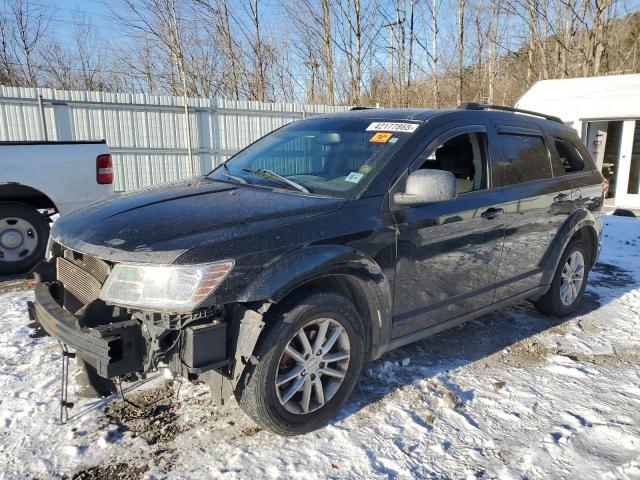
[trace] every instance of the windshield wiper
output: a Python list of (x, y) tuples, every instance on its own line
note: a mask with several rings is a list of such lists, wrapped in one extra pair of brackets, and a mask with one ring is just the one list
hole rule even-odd
[(224, 176), (243, 184), (247, 184), (248, 182), (244, 179), (240, 177), (234, 175), (230, 173), (229, 169), (226, 163), (223, 163), (222, 168), (223, 169), (222, 173)]
[(304, 193), (310, 194), (310, 192), (307, 188), (300, 184), (278, 174), (270, 170), (266, 169), (257, 169), (243, 168), (242, 170), (255, 175), (264, 177), (277, 182), (294, 188)]

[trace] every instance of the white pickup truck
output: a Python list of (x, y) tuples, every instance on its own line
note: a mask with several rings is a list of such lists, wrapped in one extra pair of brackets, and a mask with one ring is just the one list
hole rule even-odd
[(57, 213), (62, 215), (107, 198), (112, 195), (113, 172), (110, 154), (104, 141), (54, 142), (0, 142), (0, 275), (11, 274), (27, 271), (35, 265), (44, 255), (49, 235), (50, 216)]

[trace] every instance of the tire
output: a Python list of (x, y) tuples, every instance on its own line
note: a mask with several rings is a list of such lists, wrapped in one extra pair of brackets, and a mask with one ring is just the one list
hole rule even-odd
[(29, 270), (44, 257), (50, 229), (47, 219), (34, 208), (27, 204), (17, 203), (0, 203), (0, 275), (21, 273)]
[[(563, 317), (572, 314), (580, 305), (586, 286), (590, 269), (590, 254), (587, 249), (585, 242), (579, 239), (575, 239), (570, 242), (563, 253), (554, 276), (550, 287), (546, 294), (541, 297), (534, 304), (539, 311), (546, 314), (559, 317)], [(567, 303), (568, 298), (563, 298), (563, 273), (570, 258), (575, 255), (580, 255), (583, 261), (582, 276), (582, 281), (579, 288), (575, 288), (575, 295), (570, 303)]]
[[(335, 416), (352, 393), (364, 362), (363, 325), (355, 307), (349, 300), (335, 293), (313, 292), (297, 297), (276, 309), (267, 320), (268, 327), (236, 386), (235, 395), (240, 407), (260, 426), (279, 435), (288, 436), (303, 434), (319, 428)], [(304, 364), (284, 352), (286, 346), (302, 356), (304, 350), (298, 334), (302, 328), (313, 350), (322, 324), (328, 325), (325, 346), (338, 331), (340, 335), (331, 348), (320, 357), (311, 354)], [(276, 380), (290, 375), (300, 368), (305, 369), (289, 382), (276, 387)], [(282, 403), (288, 393), (302, 377), (305, 382), (287, 403)], [(328, 364), (334, 373), (338, 370), (345, 375), (341, 380), (325, 373)], [(328, 358), (338, 358), (346, 352), (349, 356), (348, 360), (335, 361)], [(304, 397), (308, 388), (307, 411), (304, 410)], [(319, 380), (322, 397), (318, 394), (316, 385)], [(321, 363), (326, 358), (329, 363)], [(319, 398), (325, 398), (321, 404)]]

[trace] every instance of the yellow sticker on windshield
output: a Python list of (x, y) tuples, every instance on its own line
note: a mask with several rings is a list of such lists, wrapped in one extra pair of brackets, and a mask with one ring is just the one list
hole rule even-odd
[(388, 142), (393, 135), (393, 133), (381, 132), (377, 132), (371, 137), (370, 142), (377, 143), (384, 143)]
[(368, 164), (363, 164), (358, 170), (358, 172), (366, 175), (367, 174), (372, 170), (372, 166)]

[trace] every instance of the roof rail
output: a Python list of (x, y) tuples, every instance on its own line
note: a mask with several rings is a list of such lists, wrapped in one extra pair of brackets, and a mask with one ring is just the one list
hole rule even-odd
[(528, 110), (520, 109), (513, 107), (490, 104), (482, 104), (474, 102), (463, 102), (456, 108), (463, 110), (497, 110), (524, 114), (541, 117), (551, 121), (563, 124), (564, 122), (558, 117)]
[(350, 111), (366, 110), (370, 109), (374, 109), (375, 107), (357, 106), (355, 106), (350, 108)]

